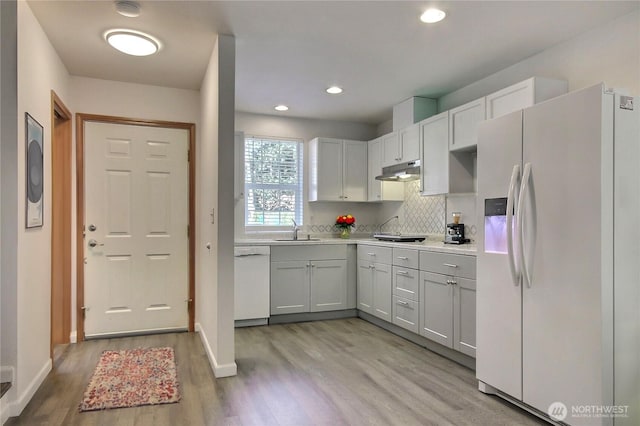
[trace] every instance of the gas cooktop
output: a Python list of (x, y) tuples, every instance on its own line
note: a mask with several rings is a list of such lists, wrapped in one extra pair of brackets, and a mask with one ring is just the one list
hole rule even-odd
[(425, 236), (415, 235), (388, 234), (375, 234), (372, 236), (376, 239), (384, 241), (401, 242), (409, 242), (424, 241), (426, 237)]

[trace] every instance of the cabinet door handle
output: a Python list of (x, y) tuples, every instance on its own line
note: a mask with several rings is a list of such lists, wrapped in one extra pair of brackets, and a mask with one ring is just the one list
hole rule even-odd
[(404, 260), (408, 260), (408, 257), (402, 256), (398, 256), (397, 259)]
[(406, 271), (397, 271), (397, 274), (402, 275), (408, 275), (408, 272)]
[(457, 268), (459, 266), (455, 264), (445, 263), (443, 263), (443, 265), (449, 267), (453, 268)]
[(348, 198), (348, 196), (344, 196), (341, 198), (346, 199)]

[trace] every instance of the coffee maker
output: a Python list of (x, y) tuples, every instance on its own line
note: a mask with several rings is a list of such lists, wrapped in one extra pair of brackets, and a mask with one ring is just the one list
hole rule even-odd
[(462, 215), (461, 212), (452, 212), (452, 216), (453, 222), (446, 225), (446, 231), (444, 243), (447, 244), (463, 244), (468, 242), (471, 240), (464, 238), (464, 224), (459, 222)]
[(465, 238), (464, 233), (464, 224), (460, 223), (448, 223), (447, 226), (444, 244), (463, 244), (469, 242), (469, 239)]

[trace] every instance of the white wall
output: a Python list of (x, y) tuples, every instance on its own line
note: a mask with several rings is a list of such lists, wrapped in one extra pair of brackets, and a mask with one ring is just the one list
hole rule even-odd
[[(22, 410), (51, 368), (51, 361), (49, 357), (50, 343), (50, 270), (51, 252), (51, 90), (55, 90), (62, 99), (69, 99), (69, 78), (67, 70), (60, 60), (26, 2), (20, 0), (17, 5), (18, 15), (18, 90), (17, 183), (17, 223), (18, 241), (16, 251), (18, 255), (17, 294), (17, 314), (15, 320), (17, 327), (17, 351), (16, 396), (10, 413), (15, 416)], [(44, 127), (44, 223), (43, 228), (25, 229), (25, 151), (24, 146), (25, 130), (23, 122), (26, 111)]]
[(200, 95), (198, 91), (122, 82), (72, 76), (71, 84), (74, 112), (106, 115), (133, 118), (196, 123), (196, 132), (200, 118)]
[[(334, 223), (336, 215), (350, 213), (356, 217), (358, 224), (372, 224), (377, 223), (378, 205), (362, 203), (354, 203), (308, 202), (307, 185), (309, 181), (308, 168), (308, 142), (315, 137), (323, 137), (359, 140), (369, 140), (375, 138), (377, 133), (376, 126), (360, 123), (309, 119), (270, 115), (265, 115), (242, 112), (236, 112), (236, 131), (243, 131), (246, 135), (279, 137), (299, 139), (305, 142), (303, 155), (304, 161), (304, 189), (305, 195), (303, 207), (304, 211), (303, 222), (305, 226), (301, 233), (310, 232), (309, 225), (329, 225)], [(244, 200), (239, 200), (236, 204), (235, 212), (236, 228), (236, 238), (246, 238), (244, 231)]]
[[(0, 302), (0, 373), (4, 382), (12, 377), (4, 377), (7, 373), (11, 376), (17, 364), (17, 252), (15, 248), (17, 244), (17, 183), (18, 179), (17, 160), (17, 133), (17, 7), (15, 1), (0, 1), (0, 8), (0, 175)], [(0, 425), (9, 417), (9, 401), (14, 400), (16, 393), (14, 388), (0, 401)]]
[(197, 151), (196, 276), (196, 328), (201, 337), (216, 377), (235, 376), (237, 369), (234, 358), (234, 320), (233, 260), (234, 220), (233, 215), (234, 135), (235, 41), (233, 37), (220, 35), (217, 40), (201, 88), (201, 136)]
[(635, 11), (531, 57), (474, 83), (442, 97), (438, 101), (439, 111), (444, 111), (486, 95), (533, 76), (566, 79), (569, 83), (569, 90), (572, 91), (602, 82), (611, 87), (628, 89), (632, 95), (640, 95), (640, 11)]

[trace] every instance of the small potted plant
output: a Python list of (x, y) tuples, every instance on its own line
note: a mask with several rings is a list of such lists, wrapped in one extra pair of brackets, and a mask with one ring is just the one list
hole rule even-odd
[(349, 214), (350, 215), (345, 215), (337, 216), (335, 225), (340, 231), (340, 237), (347, 239), (350, 237), (351, 228), (355, 228), (355, 217)]

